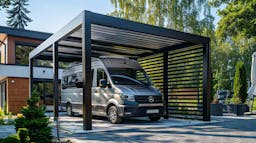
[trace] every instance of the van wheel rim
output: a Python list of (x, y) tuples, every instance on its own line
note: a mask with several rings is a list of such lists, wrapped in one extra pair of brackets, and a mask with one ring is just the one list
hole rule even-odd
[(109, 113), (109, 118), (111, 121), (115, 121), (117, 117), (117, 114), (115, 110), (113, 109), (111, 109)]

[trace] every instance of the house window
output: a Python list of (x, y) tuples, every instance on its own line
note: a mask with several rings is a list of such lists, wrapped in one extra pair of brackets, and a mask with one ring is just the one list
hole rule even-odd
[(7, 97), (6, 99), (6, 82), (2, 82), (1, 84), (0, 82), (0, 106), (3, 110), (4, 108), (4, 104), (8, 104), (6, 102)]
[(16, 44), (16, 52), (15, 50), (16, 58), (16, 64), (21, 65), (29, 65), (29, 53), (36, 47), (34, 46), (30, 46), (26, 45)]
[(33, 90), (36, 90), (39, 94), (41, 99), (43, 99), (44, 104), (47, 105), (53, 105), (53, 84), (52, 80), (47, 81), (46, 79), (46, 81), (42, 81), (38, 80), (39, 81), (34, 81), (33, 88)]
[[(19, 65), (29, 65), (29, 54), (35, 47), (36, 49), (36, 45), (22, 44), (16, 44), (16, 48), (15, 52), (16, 56), (16, 64)], [(52, 61), (50, 60), (46, 60), (36, 59), (34, 64), (36, 65), (34, 66), (47, 67), (52, 67)], [(65, 68), (68, 67), (69, 62), (64, 62), (60, 61), (59, 63), (59, 67), (61, 68)]]
[(6, 45), (7, 41), (7, 40), (3, 41), (0, 41), (0, 62), (1, 64), (5, 64), (6, 62), (6, 47), (7, 43)]

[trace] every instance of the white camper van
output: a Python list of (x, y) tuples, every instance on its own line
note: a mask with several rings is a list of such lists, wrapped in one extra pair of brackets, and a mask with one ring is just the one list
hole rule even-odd
[[(163, 102), (161, 93), (154, 87), (145, 72), (136, 60), (125, 58), (103, 57), (99, 58), (92, 58), (91, 71), (92, 69), (92, 111), (93, 115), (109, 117), (108, 118), (111, 123), (120, 123), (124, 117), (149, 117), (150, 120), (155, 121), (159, 120), (163, 114)], [(66, 109), (67, 113), (71, 116), (75, 113), (82, 113), (82, 67), (81, 63), (72, 63), (68, 68), (63, 71), (62, 85), (61, 92), (61, 105)]]

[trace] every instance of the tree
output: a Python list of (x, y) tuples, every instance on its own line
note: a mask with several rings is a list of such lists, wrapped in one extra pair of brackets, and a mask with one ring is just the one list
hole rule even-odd
[(30, 99), (28, 99), (27, 103), (28, 105), (24, 107), (23, 108), (21, 112), (23, 114), (18, 114), (17, 117), (17, 119), (15, 119), (15, 127), (17, 131), (20, 128), (27, 128), (28, 130), (29, 135), (31, 143), (32, 142), (43, 143), (47, 143), (51, 142), (51, 128), (47, 125), (49, 125), (49, 118), (46, 117), (44, 107), (39, 104), (39, 93), (34, 90)]
[[(235, 73), (235, 66), (238, 60), (243, 61), (246, 71), (250, 71), (251, 65), (251, 56), (256, 49), (255, 28), (256, 30), (255, 24), (256, 26), (255, 19), (256, 21), (255, 9), (256, 5), (255, 4), (256, 0), (211, 0), (210, 5), (214, 7), (219, 8), (218, 13), (221, 19), (218, 23), (216, 32), (217, 46), (212, 48), (212, 64), (213, 69), (217, 68), (219, 72), (222, 67), (223, 74), (218, 79), (227, 79), (228, 77), (227, 73), (231, 76), (227, 82), (223, 81), (223, 85), (226, 85), (226, 83), (234, 83), (232, 78)], [(249, 74), (248, 74), (246, 79), (250, 79)], [(218, 61), (216, 58), (222, 59)]]
[(27, 5), (28, 0), (11, 0), (11, 4), (12, 8), (13, 9), (7, 10), (7, 12), (9, 16), (6, 18), (8, 18), (7, 25), (14, 28), (25, 29), (25, 26), (27, 26), (27, 22), (32, 22), (32, 19), (27, 16), (26, 14), (30, 13), (30, 11), (28, 11), (26, 7), (28, 4)]
[(213, 21), (214, 19), (210, 11), (210, 7), (208, 4), (207, 0), (149, 0), (111, 0), (111, 3), (115, 6), (115, 10), (110, 15), (148, 24), (175, 29), (176, 30), (188, 32), (201, 35), (205, 35), (209, 36), (214, 33), (214, 28)]
[(219, 7), (220, 5), (225, 4), (226, 6), (225, 8), (218, 11), (218, 15), (222, 18), (221, 19), (218, 24), (216, 33), (218, 37), (223, 38), (227, 38), (240, 35), (241, 34), (245, 36), (247, 38), (251, 38), (255, 36), (256, 36), (256, 0), (211, 0), (211, 5), (215, 7)]
[(246, 101), (247, 97), (247, 87), (246, 76), (246, 72), (244, 64), (242, 61), (238, 61), (236, 66), (236, 70), (234, 80), (234, 95), (232, 99), (232, 101), (236, 104), (242, 104)]
[(2, 7), (2, 9), (8, 8), (8, 7), (10, 4), (10, 0), (0, 0), (0, 11)]

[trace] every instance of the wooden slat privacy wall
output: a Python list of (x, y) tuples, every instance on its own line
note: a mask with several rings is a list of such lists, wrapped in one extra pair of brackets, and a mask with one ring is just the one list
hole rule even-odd
[[(174, 50), (168, 51), (168, 63), (167, 67), (168, 67), (167, 73), (168, 81), (168, 96), (167, 101), (168, 107), (166, 108), (168, 117), (172, 117), (192, 119), (196, 119), (203, 120), (203, 45), (198, 45)], [(149, 76), (152, 81), (157, 88), (164, 94), (164, 54), (162, 53), (158, 54), (141, 58), (138, 60), (141, 65)]]

